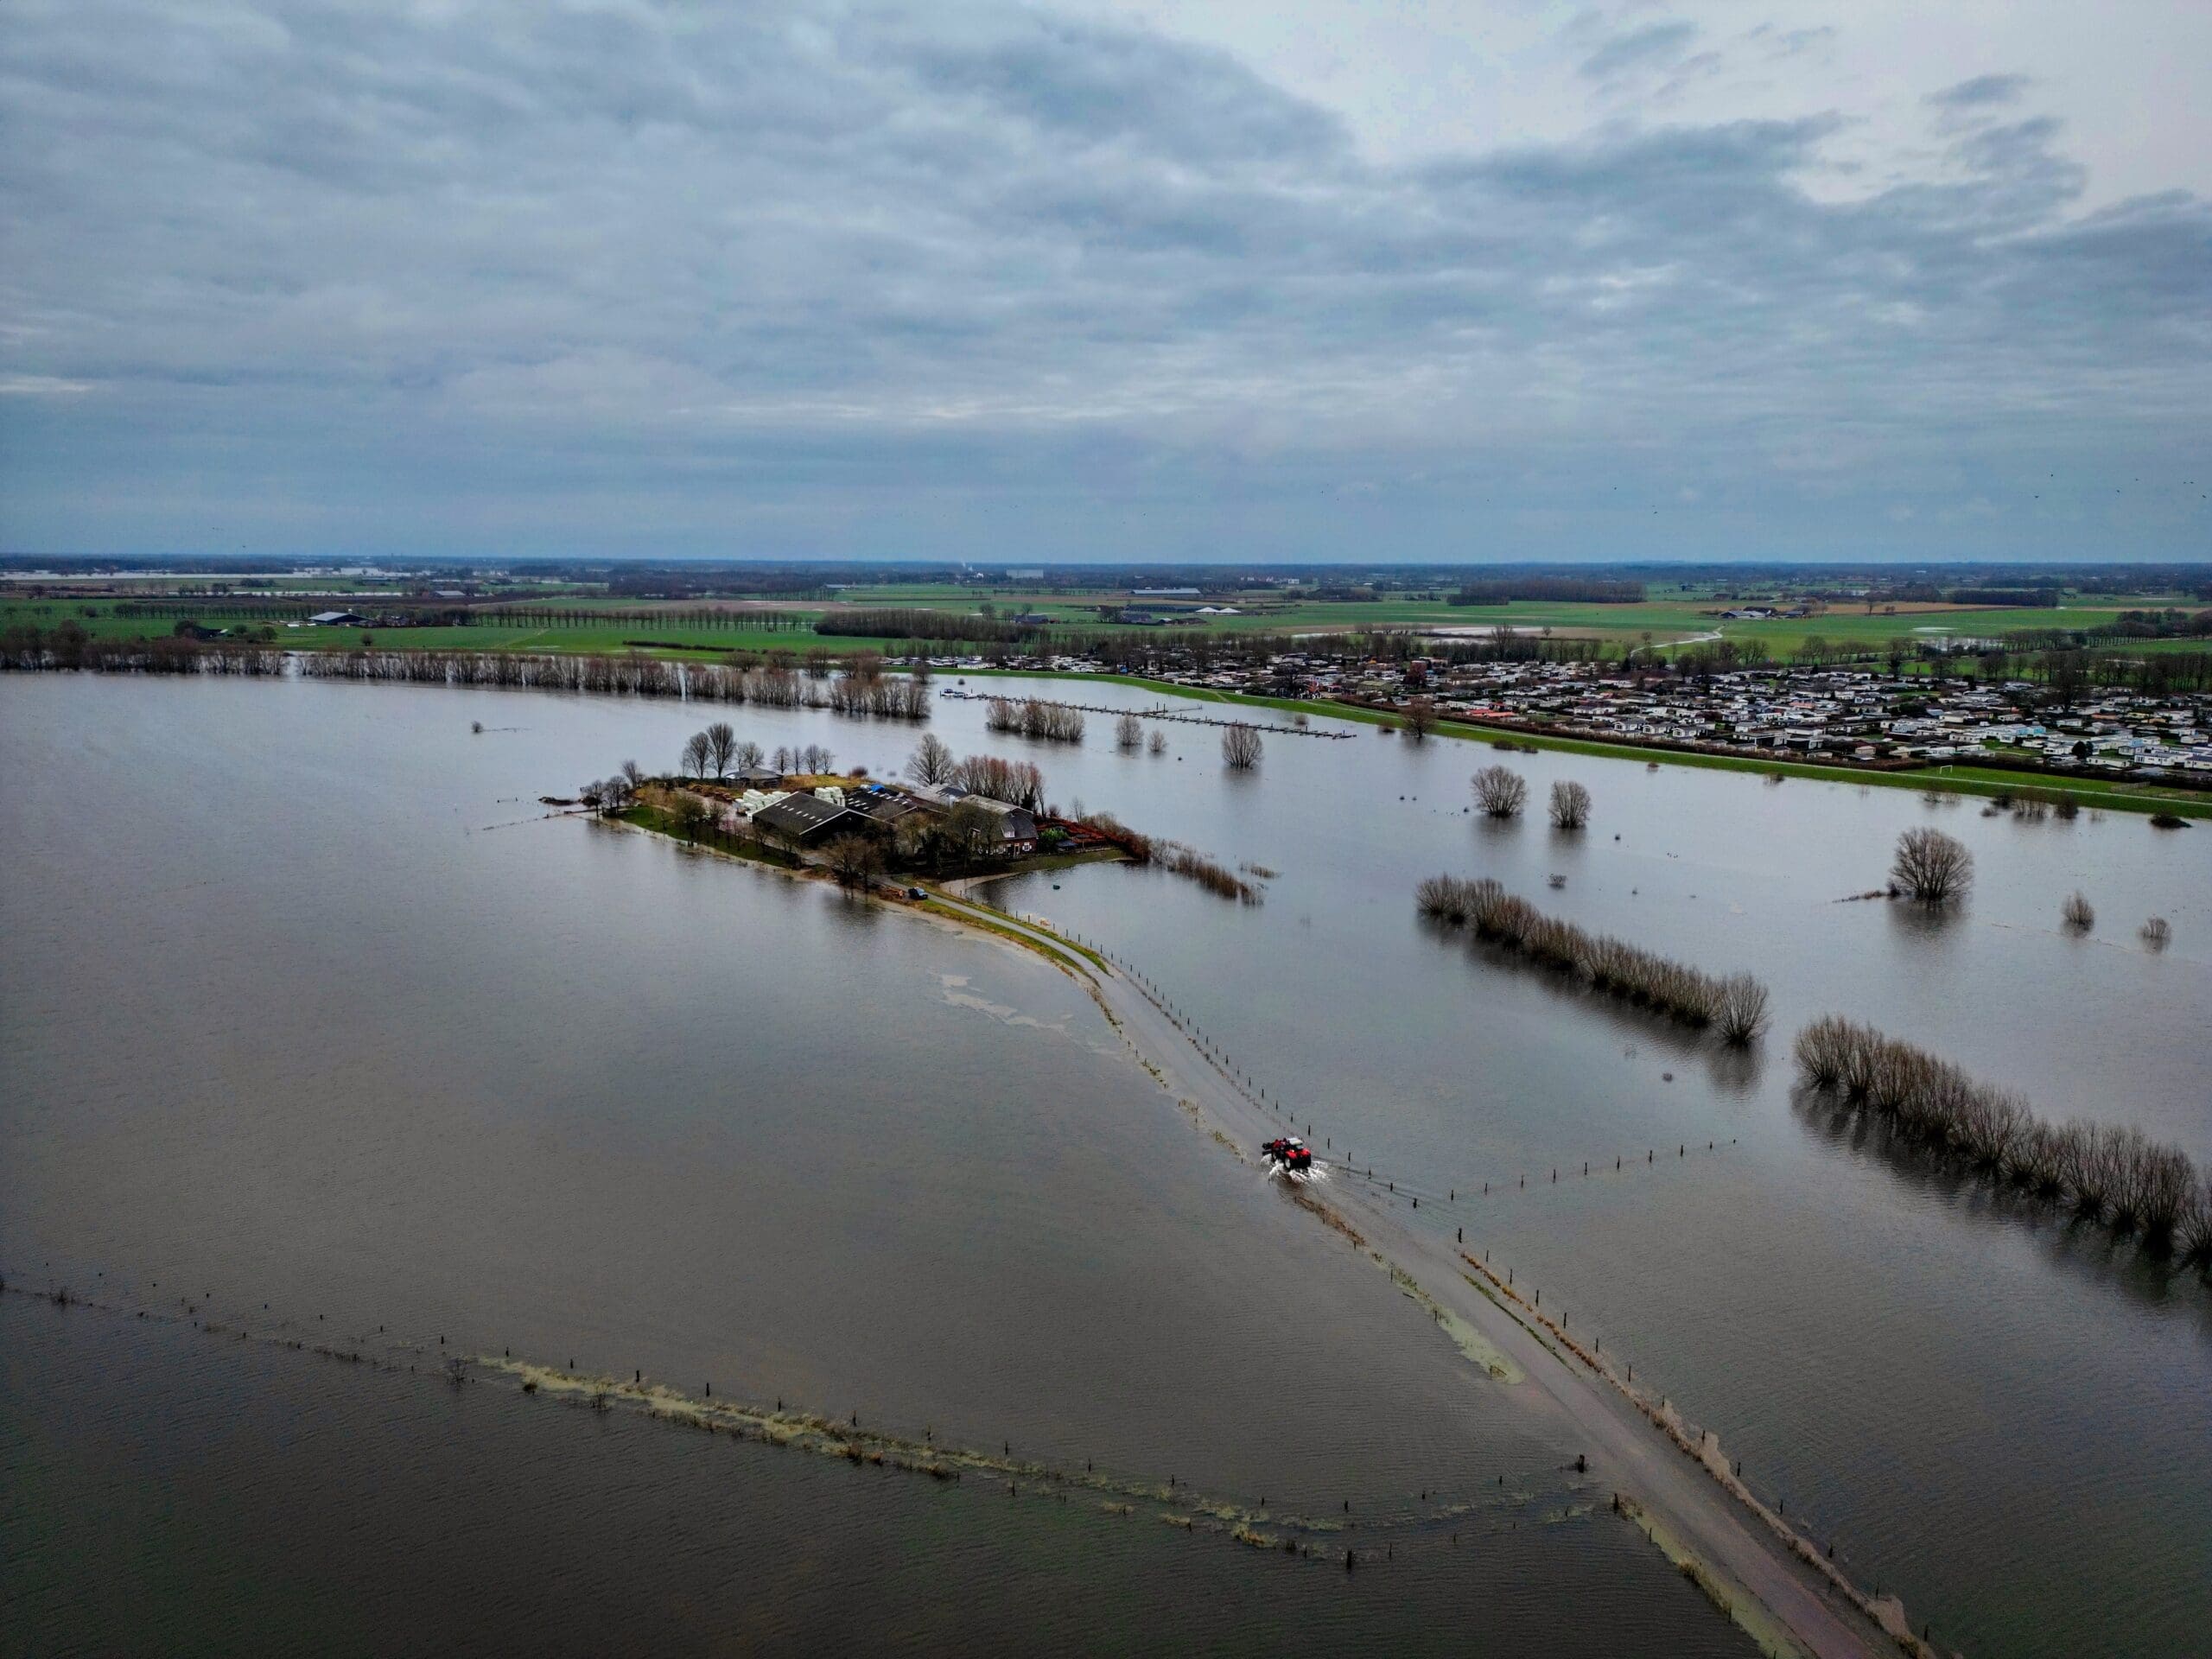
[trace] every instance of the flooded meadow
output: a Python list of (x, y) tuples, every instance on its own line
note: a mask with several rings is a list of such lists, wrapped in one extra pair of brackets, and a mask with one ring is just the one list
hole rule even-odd
[[(1531, 1427), (1382, 1274), (1188, 1122), (1069, 979), (1002, 944), (539, 805), (632, 757), (664, 769), (705, 715), (680, 703), (521, 692), (48, 677), (0, 683), (0, 1205), (9, 1534), (35, 1541), (15, 1595), (51, 1635), (128, 1614), (89, 1606), (71, 1564), (120, 1528), (138, 1578), (243, 1572), (358, 1608), (404, 1648), (502, 1616), (554, 1620), (529, 1579), (573, 1550), (548, 1517), (590, 1505), (622, 1540), (573, 1585), (613, 1583), (641, 1629), (976, 1645), (1488, 1646), (1739, 1651), (1742, 1639), (1573, 1472), (1577, 1448)], [(1907, 791), (1357, 734), (1339, 742), (1268, 731), (1258, 766), (1225, 770), (1215, 728), (1160, 721), (1162, 752), (1117, 749), (1104, 716), (1074, 746), (987, 733), (981, 703), (940, 698), (927, 730), (1041, 766), (1051, 798), (1186, 843), (1261, 887), (1245, 906), (1158, 871), (1091, 864), (990, 884), (981, 896), (1079, 933), (1155, 982), (1254, 1082), (1305, 1116), (1333, 1179), (1363, 1180), (1519, 1274), (1721, 1436), (1750, 1484), (1967, 1652), (2172, 1651), (2212, 1616), (2212, 1294), (2102, 1233), (1929, 1166), (1794, 1085), (1789, 1037), (1823, 1013), (1864, 1020), (2022, 1093), (2044, 1114), (2133, 1124), (2212, 1162), (2212, 851), (2127, 813), (2029, 823)], [(1389, 1554), (1356, 1573), (1074, 1500), (868, 1469), (486, 1385), (449, 1389), (434, 1374), (450, 1354), (498, 1357), (797, 1411), (1256, 1512), (1368, 1522)], [(1773, 1029), (1739, 1053), (1421, 921), (1413, 887), (1435, 873), (1493, 877), (1556, 916), (1772, 988)], [(1934, 822), (1970, 845), (1977, 884), (1948, 918), (1849, 896), (1881, 885), (1899, 830)], [(920, 732), (812, 710), (716, 709), (765, 747), (809, 743), (893, 772)], [(1478, 817), (1467, 774), (1491, 762), (1590, 789), (1587, 830)], [(305, 1541), (346, 1527), (429, 1592), (414, 1601)], [(348, 1368), (282, 1345), (286, 1337), (419, 1351), (423, 1374)], [(155, 1477), (197, 1496), (228, 1551), (133, 1507)], [(395, 1447), (357, 1512), (315, 1510), (356, 1491), (369, 1433)], [(619, 1624), (547, 1623), (537, 1633), (580, 1651)], [(1090, 683), (1081, 700), (1148, 710), (1153, 691)], [(492, 1592), (472, 1605), (455, 1561), (481, 1547)], [(982, 1605), (1013, 1583), (1038, 1610), (1027, 1623)], [(2101, 918), (2086, 938), (2060, 919), (2075, 887)], [(122, 1314), (29, 1300), (60, 1285)], [(1480, 1548), (1435, 1519), (1480, 1513)], [(212, 1344), (209, 1318), (256, 1338)]]

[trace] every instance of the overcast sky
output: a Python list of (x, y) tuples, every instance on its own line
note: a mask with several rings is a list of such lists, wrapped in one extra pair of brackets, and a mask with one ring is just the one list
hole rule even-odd
[(1553, 5), (1533, 0), (1038, 0), (1038, 3), (257, 3), (0, 0), (0, 548), (17, 551), (1156, 559), (2212, 558), (2212, 7), (2201, 0), (1866, 0), (1813, 9), (1738, 3)]

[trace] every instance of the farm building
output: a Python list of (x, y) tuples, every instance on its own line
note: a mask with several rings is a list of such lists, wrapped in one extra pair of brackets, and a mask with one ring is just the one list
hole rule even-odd
[(869, 821), (842, 805), (808, 794), (791, 794), (758, 810), (752, 818), (755, 829), (781, 842), (796, 846), (816, 846), (840, 834), (866, 828)]

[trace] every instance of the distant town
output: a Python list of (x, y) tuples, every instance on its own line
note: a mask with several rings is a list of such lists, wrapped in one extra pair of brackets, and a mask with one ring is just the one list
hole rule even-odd
[[(1318, 650), (1281, 653), (1259, 663), (1154, 667), (1147, 678), (1198, 690), (1297, 702), (1332, 702), (1395, 717), (1418, 735), (1443, 721), (1637, 747), (1901, 768), (1959, 763), (2212, 786), (2212, 696), (2199, 692), (2153, 693), (2050, 682), (1894, 672), (1861, 666), (1764, 665), (1702, 672), (1672, 672), (1666, 665), (1549, 660), (1458, 663), (1420, 655), (1396, 660)], [(1035, 658), (933, 657), (915, 662), (939, 672), (1004, 671), (1081, 675), (1110, 672), (1111, 664), (1095, 658), (1045, 654)]]

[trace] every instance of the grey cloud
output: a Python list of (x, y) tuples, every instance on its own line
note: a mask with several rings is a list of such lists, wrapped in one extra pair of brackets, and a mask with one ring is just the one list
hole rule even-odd
[(2017, 74), (1987, 74), (1960, 82), (1928, 96), (1924, 102), (1938, 108), (1951, 111), (1977, 110), (2017, 103), (2031, 83), (2026, 76)]
[(1838, 32), (1834, 26), (1814, 26), (1784, 29), (1770, 23), (1758, 25), (1745, 34), (1745, 40), (1763, 48), (1770, 60), (1793, 57), (1827, 47), (1834, 41)]
[[(1963, 471), (1999, 499), (2010, 472), (2088, 476), (2205, 424), (2212, 214), (2183, 193), (2073, 218), (2082, 177), (2047, 118), (1984, 121), (1948, 136), (1948, 177), (1839, 202), (1803, 189), (1840, 118), (1605, 129), (1576, 142), (1398, 168), (1364, 160), (1335, 122), (1217, 54), (990, 5), (935, 15), (792, 3), (742, 11), (487, 4), (448, 11), (238, 4), (194, 12), (97, 3), (18, 14), (0, 59), (0, 538), (17, 546), (165, 545), (202, 523), (274, 546), (957, 554), (1007, 537), (1032, 555), (1461, 554), (1472, 522), (1501, 554), (1900, 550), (1892, 507), (1936, 523)], [(2010, 518), (1990, 529), (1991, 548), (2018, 553), (2080, 531)], [(1687, 38), (1639, 60), (1677, 67)], [(1592, 505), (1636, 493), (1634, 517)]]
[(1615, 35), (1582, 61), (1580, 73), (1592, 79), (1609, 79), (1630, 72), (1666, 67), (1680, 58), (1700, 34), (1696, 25), (1681, 20), (1647, 24)]
[(1123, 143), (1185, 156), (1243, 156), (1273, 154), (1305, 159), (1342, 148), (1346, 141), (1338, 123), (1313, 106), (1281, 93), (1225, 56), (1171, 44), (1163, 39), (1040, 19), (988, 40), (944, 41), (918, 31), (899, 47), (928, 91), (974, 96), (1029, 124), (1091, 143)]

